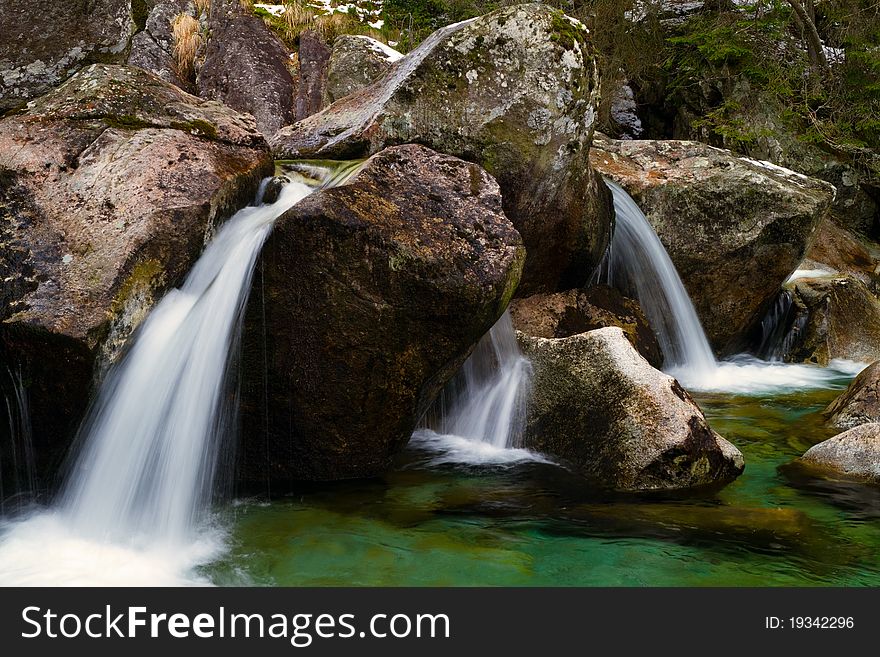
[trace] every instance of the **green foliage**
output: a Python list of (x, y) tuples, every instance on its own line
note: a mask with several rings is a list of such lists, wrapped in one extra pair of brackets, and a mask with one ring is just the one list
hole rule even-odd
[(829, 151), (856, 156), (880, 147), (880, 27), (876, 9), (861, 0), (830, 0), (819, 6), (827, 13), (818, 15), (816, 22), (824, 42), (830, 49), (829, 70), (821, 70), (810, 60), (801, 26), (789, 4), (781, 0), (759, 0), (752, 9), (700, 13), (679, 25), (668, 38), (668, 54), (664, 66), (668, 79), (666, 104), (688, 105), (689, 97), (705, 95), (706, 86), (715, 90), (715, 106), (700, 107), (691, 127), (714, 136), (727, 145), (749, 144), (763, 134), (749, 122), (743, 98), (736, 98), (733, 89), (746, 83), (754, 107), (782, 106), (782, 118), (802, 141), (818, 145)]

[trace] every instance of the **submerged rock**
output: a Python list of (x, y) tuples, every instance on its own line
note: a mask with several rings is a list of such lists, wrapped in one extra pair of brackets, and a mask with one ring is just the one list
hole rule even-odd
[(25, 2), (9, 0), (0, 3), (0, 24), (2, 31), (0, 42), (0, 115), (28, 101), (49, 91), (83, 66), (93, 62), (124, 62), (134, 27), (132, 20), (130, 0), (92, 0), (88, 2), (60, 2), (56, 0), (29, 0)]
[(324, 104), (328, 105), (365, 87), (389, 71), (392, 64), (404, 56), (400, 53), (383, 43), (364, 35), (340, 35), (334, 42), (328, 65), (326, 87), (324, 91)]
[(220, 101), (236, 110), (253, 114), (259, 130), (268, 137), (295, 120), (294, 104), (297, 91), (295, 82), (288, 68), (289, 60), (288, 49), (271, 32), (260, 18), (242, 9), (239, 0), (213, 0), (207, 26), (209, 31), (204, 60), (198, 75), (197, 86), (199, 96)]
[(767, 163), (736, 157), (729, 152), (691, 141), (615, 140), (604, 138), (595, 140), (593, 159), (598, 170), (624, 187), (637, 202), (662, 241), (678, 271), (713, 347), (722, 352), (737, 347), (745, 332), (760, 319), (782, 285), (804, 257), (819, 221), (824, 217), (835, 193), (831, 185)]
[(534, 365), (533, 394), (529, 406), (525, 446), (557, 459), (598, 485), (623, 491), (678, 489), (729, 482), (740, 474), (744, 467), (742, 453), (710, 428), (701, 410), (675, 379), (651, 367), (629, 342), (620, 328), (609, 327), (560, 339), (535, 338), (519, 334), (521, 346)]
[(880, 483), (880, 423), (869, 423), (860, 425), (812, 447), (799, 460), (801, 464), (814, 467), (832, 474), (876, 484)]
[(251, 119), (216, 103), (200, 100), (138, 68), (96, 64), (77, 73), (61, 87), (28, 105), (28, 110), (0, 121), (0, 274), (4, 281), (0, 306), (0, 360), (22, 373), (30, 403), (34, 436), (43, 465), (54, 464), (85, 409), (94, 373), (116, 357), (128, 337), (164, 290), (181, 279), (198, 256), (213, 225), (252, 199), (260, 179), (272, 171), (271, 155)]
[(405, 446), (421, 416), (480, 339), (503, 313), (517, 285), (524, 257), (521, 238), (502, 212), (498, 184), (478, 166), (413, 145), (386, 149), (368, 160), (362, 169), (344, 186), (317, 192), (280, 217), (263, 251), (248, 312), (243, 348), (243, 399), (244, 429), (240, 479), (254, 486), (270, 482), (272, 491), (294, 479), (338, 479), (376, 475), (388, 467), (392, 456)]
[(790, 337), (785, 338), (789, 349), (785, 359), (795, 362), (812, 362), (826, 367), (835, 358), (867, 363), (880, 359), (880, 302), (863, 282), (851, 275), (827, 278), (807, 278), (794, 280), (789, 286), (794, 306)]
[(880, 422), (880, 360), (861, 372), (845, 392), (827, 407), (823, 413), (828, 418), (831, 425), (841, 429), (849, 429), (863, 424)]
[(563, 338), (601, 328), (612, 326), (620, 327), (629, 341), (653, 367), (659, 368), (663, 362), (663, 355), (657, 339), (637, 301), (625, 297), (615, 289), (604, 285), (599, 285), (581, 290), (571, 290), (564, 292), (538, 294), (512, 301), (509, 309), (515, 328), (528, 336), (546, 338)]
[(412, 52), (395, 63), (387, 74), (365, 89), (343, 98), (321, 112), (283, 130), (271, 141), (277, 155), (283, 158), (324, 157), (356, 157), (376, 152), (389, 145), (413, 141), (478, 164), (497, 179), (503, 193), (504, 211), (522, 235), (528, 253), (520, 293), (566, 289), (583, 285), (606, 249), (610, 230), (610, 195), (588, 162), (599, 92), (599, 79), (595, 52), (585, 27), (561, 12), (541, 5), (520, 5), (438, 30)]

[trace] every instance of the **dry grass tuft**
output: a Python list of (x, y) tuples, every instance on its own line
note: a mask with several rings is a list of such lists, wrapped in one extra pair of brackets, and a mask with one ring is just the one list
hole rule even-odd
[(208, 15), (210, 11), (211, 5), (211, 0), (193, 0), (197, 15)]
[(171, 22), (173, 41), (173, 53), (177, 69), (178, 76), (184, 81), (193, 82), (197, 71), (197, 57), (204, 44), (204, 40), (201, 33), (199, 21), (188, 14), (179, 14)]

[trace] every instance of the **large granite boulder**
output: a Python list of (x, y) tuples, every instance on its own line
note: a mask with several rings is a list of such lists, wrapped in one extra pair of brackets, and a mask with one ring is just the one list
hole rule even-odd
[(663, 363), (663, 355), (657, 339), (638, 303), (624, 296), (616, 289), (603, 285), (597, 285), (589, 288), (555, 293), (542, 293), (513, 300), (509, 308), (515, 329), (529, 336), (545, 338), (563, 338), (601, 328), (612, 326), (620, 327), (629, 341), (653, 367), (660, 368)]
[(833, 360), (840, 359), (869, 363), (880, 359), (880, 301), (862, 281), (855, 277), (847, 275), (835, 276), (829, 277), (796, 279), (787, 286), (793, 305), (790, 321), (790, 332), (785, 341), (787, 348), (784, 359), (795, 362), (808, 362), (826, 366)]
[(880, 360), (861, 372), (845, 392), (831, 403), (823, 413), (828, 419), (830, 424), (835, 427), (846, 430), (862, 424), (880, 422)]
[[(53, 92), (30, 103), (26, 111), (0, 121), (0, 276), (4, 281), (0, 303), (0, 360), (21, 377), (30, 406), (35, 450), (44, 472), (65, 447), (85, 408), (94, 378), (116, 357), (128, 337), (163, 291), (186, 274), (216, 224), (252, 199), (261, 178), (273, 171), (271, 156), (252, 119), (220, 105), (191, 96), (139, 68), (114, 65), (94, 65), (79, 72)], [(0, 437), (8, 423), (0, 420)]]
[(424, 41), (421, 46), (393, 64), (388, 73), (369, 86), (334, 103), (321, 112), (280, 131), (271, 141), (277, 156), (284, 158), (356, 157), (376, 152), (389, 145), (413, 141), (478, 164), (497, 179), (503, 193), (504, 211), (522, 235), (528, 253), (520, 293), (574, 288), (584, 284), (605, 251), (610, 232), (611, 214), (609, 193), (588, 162), (599, 92), (599, 78), (595, 51), (585, 26), (557, 10), (534, 4), (506, 8), (482, 17), (443, 28)]
[(376, 475), (389, 466), (391, 458), (407, 443), (421, 416), (480, 339), (503, 313), (517, 285), (524, 257), (521, 238), (502, 212), (499, 185), (478, 166), (413, 144), (384, 150), (373, 157), (343, 186), (316, 192), (281, 216), (264, 248), (248, 310), (243, 345), (243, 434), (240, 478), (247, 484), (269, 486), (274, 493), (293, 479), (338, 479)]
[(52, 89), (86, 64), (94, 62), (124, 62), (135, 26), (132, 20), (131, 0), (92, 0), (88, 2), (78, 2), (51, 0), (31, 0), (27, 2), (4, 0), (0, 7), (0, 115)]
[(870, 243), (839, 226), (831, 218), (826, 218), (820, 223), (812, 244), (799, 268), (803, 270), (824, 270), (853, 276), (875, 290), (880, 282), (880, 261), (872, 253)]
[(404, 56), (386, 44), (364, 35), (340, 35), (334, 42), (328, 65), (326, 86), (324, 90), (324, 102), (326, 106), (340, 99), (364, 88), (387, 72), (393, 64)]
[(880, 423), (869, 423), (860, 425), (812, 447), (799, 459), (799, 463), (831, 475), (880, 485)]
[(328, 69), (331, 56), (331, 49), (321, 38), (317, 33), (311, 30), (306, 30), (300, 35), (298, 52), (299, 64), (298, 86), (296, 95), (294, 116), (296, 121), (302, 120), (320, 111), (325, 105), (325, 90), (327, 82)]
[(258, 129), (268, 137), (295, 120), (294, 108), (297, 91), (297, 86), (289, 69), (289, 52), (282, 42), (270, 32), (262, 19), (242, 9), (239, 0), (213, 0), (208, 25), (210, 37), (207, 42), (204, 61), (200, 68), (197, 80), (198, 96), (219, 101), (241, 112), (247, 112), (254, 116)]
[(534, 367), (533, 391), (528, 410), (525, 446), (548, 455), (573, 469), (598, 486), (623, 491), (678, 489), (725, 483), (737, 477), (744, 469), (742, 453), (711, 429), (699, 407), (675, 379), (651, 367), (626, 338), (621, 328), (609, 327), (560, 339), (535, 338), (519, 333), (520, 345)]
[(681, 277), (714, 349), (723, 352), (739, 347), (746, 330), (759, 321), (781, 287), (803, 259), (821, 219), (825, 216), (835, 193), (831, 185), (773, 165), (734, 156), (730, 152), (691, 141), (615, 140), (601, 138), (594, 140), (593, 162), (599, 172), (620, 184), (640, 206), (668, 252)]

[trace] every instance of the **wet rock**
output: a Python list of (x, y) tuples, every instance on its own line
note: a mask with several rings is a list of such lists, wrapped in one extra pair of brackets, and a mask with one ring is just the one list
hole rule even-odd
[(830, 278), (807, 278), (794, 280), (788, 287), (791, 293), (794, 305), (791, 337), (787, 339), (788, 351), (785, 359), (795, 362), (812, 362), (826, 367), (835, 358), (867, 363), (880, 359), (880, 302), (863, 282), (852, 276), (835, 276)]
[(740, 452), (710, 428), (701, 410), (675, 379), (651, 367), (633, 347), (619, 328), (609, 327), (560, 339), (533, 338), (519, 333), (521, 347), (534, 365), (533, 393), (529, 406), (525, 445), (560, 461), (598, 485), (623, 491), (677, 489), (724, 483), (736, 478), (744, 469), (744, 461)]
[(563, 338), (604, 327), (615, 326), (621, 328), (629, 341), (653, 367), (662, 367), (663, 355), (656, 337), (637, 302), (622, 295), (616, 289), (601, 285), (581, 290), (573, 290), (557, 293), (544, 293), (513, 300), (509, 308), (515, 328), (528, 336), (546, 338)]
[(299, 37), (299, 82), (295, 104), (295, 120), (300, 121), (320, 111), (325, 106), (326, 87), (331, 51), (327, 44), (314, 31), (306, 30)]
[(21, 371), (30, 400), (34, 437), (44, 473), (54, 463), (81, 418), (93, 380), (118, 354), (126, 339), (166, 288), (180, 281), (195, 260), (216, 223), (251, 200), (261, 177), (272, 172), (271, 156), (252, 119), (220, 105), (193, 97), (139, 68), (114, 65), (91, 65), (49, 94), (31, 102), (26, 111), (0, 121), (0, 268), (4, 280), (0, 311), (0, 360)]
[(860, 425), (810, 448), (800, 459), (801, 464), (814, 467), (829, 474), (876, 484), (880, 484), (880, 423), (869, 423)]
[(863, 424), (880, 422), (880, 360), (861, 372), (844, 393), (828, 406), (823, 413), (828, 419), (830, 424), (835, 427), (846, 430)]
[(678, 271), (713, 347), (722, 352), (737, 348), (745, 332), (761, 318), (783, 284), (805, 256), (817, 226), (826, 213), (833, 198), (833, 188), (826, 183), (765, 163), (739, 158), (726, 151), (695, 142), (595, 139), (593, 160), (600, 173), (616, 181), (635, 199), (662, 241)]
[(334, 42), (328, 65), (324, 102), (325, 106), (364, 88), (387, 72), (393, 63), (404, 56), (390, 47), (365, 35), (340, 35)]
[(56, 0), (31, 0), (23, 2), (9, 0), (0, 4), (0, 24), (2, 31), (0, 42), (0, 115), (50, 90), (85, 65), (94, 62), (124, 62), (134, 28), (130, 12), (131, 0), (95, 0), (88, 2), (60, 2)]
[(503, 313), (517, 285), (524, 257), (521, 238), (503, 214), (498, 184), (476, 165), (414, 145), (386, 149), (375, 156), (344, 186), (316, 192), (280, 217), (263, 251), (248, 311), (243, 347), (242, 390), (244, 429), (240, 479), (249, 484), (283, 490), (286, 482), (297, 479), (338, 479), (376, 475), (388, 467), (392, 457), (407, 443), (418, 421), (479, 340)]
[(238, 0), (213, 0), (208, 26), (210, 37), (207, 42), (204, 62), (199, 71), (197, 83), (199, 97), (220, 101), (236, 110), (253, 114), (259, 130), (268, 137), (295, 120), (295, 102), (297, 88), (289, 69), (289, 54), (287, 49), (269, 30), (262, 19), (242, 9)]
[(497, 179), (502, 191), (505, 213), (522, 235), (528, 252), (520, 294), (583, 286), (604, 252), (610, 232), (610, 195), (589, 164), (589, 147), (595, 121), (599, 82), (595, 52), (585, 27), (560, 12), (541, 5), (520, 5), (441, 29), (425, 40), (421, 46), (395, 63), (389, 73), (366, 88), (340, 100), (323, 111), (281, 131), (271, 142), (278, 157), (354, 157), (376, 152), (391, 144), (416, 142), (480, 165)]
[(807, 270), (814, 269), (852, 275), (876, 291), (880, 277), (880, 262), (873, 255), (864, 241), (850, 232), (842, 228), (829, 218), (825, 218), (820, 224), (813, 242), (806, 255), (805, 260), (798, 269)]

